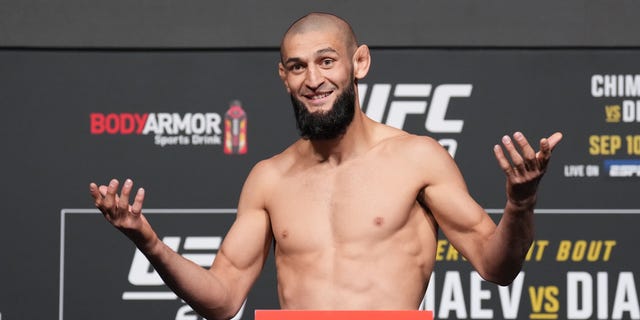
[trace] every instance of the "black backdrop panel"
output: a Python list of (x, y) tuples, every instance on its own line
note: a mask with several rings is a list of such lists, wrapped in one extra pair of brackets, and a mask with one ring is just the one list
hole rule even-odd
[[(123, 293), (139, 288), (128, 278), (134, 255), (134, 247), (95, 212), (87, 190), (89, 181), (106, 183), (110, 177), (130, 178), (147, 190), (146, 207), (165, 214), (151, 214), (163, 237), (179, 238), (178, 250), (190, 251), (183, 243), (190, 237), (222, 237), (232, 217), (244, 179), (255, 162), (276, 154), (297, 138), (290, 102), (277, 75), (278, 51), (57, 51), (1, 50), (0, 55), (0, 101), (4, 115), (0, 127), (4, 144), (1, 191), (5, 206), (0, 231), (0, 239), (5, 245), (0, 271), (0, 315), (5, 319), (55, 318), (63, 312), (64, 319), (98, 318), (96, 308), (110, 306), (110, 318), (133, 319), (177, 318), (181, 302), (123, 300)], [(539, 239), (548, 241), (547, 252), (539, 261), (527, 261), (517, 319), (547, 313), (564, 318), (584, 318), (589, 310), (576, 308), (568, 298), (572, 283), (598, 282), (598, 271), (608, 272), (609, 295), (593, 302), (590, 320), (603, 313), (614, 319), (614, 311), (633, 318), (638, 304), (634, 266), (637, 262), (630, 237), (637, 222), (637, 185), (640, 149), (639, 115), (640, 77), (637, 50), (374, 50), (371, 73), (359, 84), (363, 109), (374, 118), (417, 134), (433, 136), (449, 149), (466, 178), (471, 192), (481, 205), (498, 217), (504, 202), (504, 177), (494, 160), (491, 149), (501, 136), (521, 129), (533, 143), (559, 129), (565, 136), (542, 183), (538, 208)], [(493, 292), (480, 309), (471, 307), (472, 296), (479, 297), (471, 286), (468, 266), (459, 261), (441, 261), (435, 275), (434, 304), (424, 303), (438, 312), (465, 306), (468, 318), (483, 318), (482, 308), (491, 308), (498, 319), (507, 307), (500, 301), (498, 289), (488, 284)], [(224, 143), (229, 134), (223, 119), (236, 99), (245, 111), (247, 153), (225, 154)], [(251, 307), (277, 307), (273, 270), (269, 267), (249, 298), (242, 319), (252, 317)], [(603, 260), (604, 252), (592, 262), (581, 258), (582, 240), (611, 248), (609, 260)], [(464, 301), (443, 302), (443, 289), (455, 290), (455, 270), (459, 270)], [(571, 241), (576, 257), (568, 262), (557, 254), (571, 250), (563, 240)], [(538, 306), (542, 296), (552, 304), (548, 310)], [(466, 318), (452, 310), (441, 317)], [(625, 295), (615, 304), (618, 287)], [(227, 210), (225, 214), (208, 214), (220, 209)], [(103, 306), (85, 299), (101, 299)], [(214, 244), (206, 249), (215, 254)]]

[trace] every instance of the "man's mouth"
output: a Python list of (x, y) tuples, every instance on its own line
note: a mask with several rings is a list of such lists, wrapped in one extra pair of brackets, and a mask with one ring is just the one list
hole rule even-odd
[(305, 94), (304, 97), (310, 101), (312, 105), (321, 105), (325, 103), (327, 99), (332, 93), (334, 91), (330, 91), (326, 92), (321, 92), (309, 94)]
[(326, 93), (321, 93), (309, 96), (310, 99), (313, 100), (320, 99), (328, 96), (332, 93), (330, 92), (324, 92)]

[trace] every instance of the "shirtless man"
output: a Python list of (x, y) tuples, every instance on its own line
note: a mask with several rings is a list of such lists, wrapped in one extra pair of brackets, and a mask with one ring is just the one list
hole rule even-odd
[(538, 184), (545, 170), (553, 148), (561, 139), (560, 132), (540, 140), (540, 151), (536, 153), (521, 133), (502, 137), (502, 145), (493, 146), (497, 162), (505, 172), (507, 201), (504, 214), (497, 226), (469, 194), (462, 176), (450, 155), (434, 139), (410, 134), (370, 120), (360, 109), (356, 83), (367, 74), (370, 63), (369, 48), (364, 45), (358, 46), (349, 24), (333, 15), (311, 14), (295, 22), (282, 39), (279, 74), (291, 97), (302, 138), (278, 155), (258, 163), (251, 171), (242, 189), (236, 220), (227, 235), (210, 269), (204, 269), (180, 256), (162, 243), (142, 213), (144, 189), (138, 190), (131, 205), (132, 181), (128, 178), (117, 196), (119, 184), (114, 178), (107, 186), (90, 185), (90, 192), (106, 219), (130, 238), (147, 257), (168, 285), (200, 314), (210, 319), (230, 318), (237, 312), (262, 269), (273, 240), (275, 248), (279, 302), (283, 309), (417, 309), (422, 299), (434, 265), (438, 227), (468, 260), (484, 279), (503, 285), (509, 284), (518, 273), (533, 237), (533, 212)]

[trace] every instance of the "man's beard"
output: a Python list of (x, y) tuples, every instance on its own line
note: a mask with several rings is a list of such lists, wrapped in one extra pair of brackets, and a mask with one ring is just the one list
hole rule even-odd
[(309, 112), (302, 102), (290, 94), (298, 129), (303, 139), (316, 140), (327, 140), (334, 139), (344, 134), (347, 128), (353, 119), (355, 111), (355, 94), (353, 81), (337, 99), (330, 110), (319, 112)]

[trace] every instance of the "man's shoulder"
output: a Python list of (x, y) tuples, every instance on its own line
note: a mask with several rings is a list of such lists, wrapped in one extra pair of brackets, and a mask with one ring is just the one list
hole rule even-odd
[(428, 136), (416, 135), (397, 129), (386, 131), (386, 135), (382, 138), (377, 146), (386, 151), (390, 151), (397, 154), (413, 154), (417, 156), (428, 154), (439, 154), (445, 149), (436, 140)]
[(255, 164), (252, 170), (252, 175), (266, 176), (281, 175), (286, 169), (292, 165), (295, 160), (294, 158), (296, 142), (287, 148), (281, 152), (270, 157), (262, 160)]
[(431, 176), (435, 171), (444, 172), (448, 172), (449, 168), (455, 167), (453, 159), (447, 150), (438, 141), (431, 137), (427, 136), (413, 134), (402, 131), (398, 131), (398, 133), (387, 137), (379, 142), (372, 154), (374, 161), (387, 161), (387, 165), (392, 165), (398, 170), (402, 170), (413, 173), (418, 177), (422, 177), (428, 180), (424, 175)]

